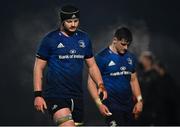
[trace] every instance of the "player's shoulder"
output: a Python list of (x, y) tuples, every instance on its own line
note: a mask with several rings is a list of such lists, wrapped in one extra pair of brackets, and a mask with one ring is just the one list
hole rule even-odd
[(129, 51), (127, 51), (126, 54), (126, 56), (133, 57), (135, 57), (135, 54)]
[(99, 51), (96, 55), (98, 57), (106, 57), (107, 56), (109, 51), (108, 48), (109, 47), (105, 48)]
[(127, 51), (126, 54), (126, 58), (127, 58), (130, 59), (128, 58), (135, 60), (133, 61), (137, 61), (137, 56), (133, 53), (129, 51)]
[(78, 29), (77, 32), (78, 35), (81, 36), (85, 37), (89, 37), (88, 33), (80, 29)]
[(52, 38), (56, 36), (59, 31), (59, 29), (54, 29), (50, 31), (45, 34), (44, 38)]

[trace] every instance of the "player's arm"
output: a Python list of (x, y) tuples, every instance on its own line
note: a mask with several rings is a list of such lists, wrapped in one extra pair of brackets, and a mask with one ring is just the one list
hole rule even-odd
[(107, 116), (111, 115), (111, 114), (106, 106), (102, 103), (100, 98), (99, 97), (96, 85), (94, 81), (92, 79), (90, 75), (88, 77), (88, 89), (90, 93), (91, 97), (92, 97), (96, 104), (99, 109), (100, 112), (103, 116)]
[(96, 85), (95, 83), (90, 76), (89, 74), (88, 77), (88, 89), (90, 93), (90, 95), (91, 95), (93, 99), (96, 103), (97, 106), (101, 105), (102, 103), (99, 97)]
[(46, 65), (47, 61), (37, 58), (36, 58), (34, 66), (34, 76), (33, 74), (34, 82), (34, 91), (42, 91), (42, 85), (43, 71)]
[(36, 58), (34, 66), (33, 78), (34, 80), (33, 79), (34, 88), (34, 92), (35, 96), (34, 105), (37, 110), (40, 111), (44, 112), (43, 108), (44, 110), (44, 108), (46, 109), (47, 107), (45, 102), (41, 94), (42, 94), (42, 85), (43, 71), (47, 63), (47, 61), (37, 58)]
[(140, 88), (137, 76), (136, 72), (134, 73), (132, 73), (131, 76), (131, 85), (132, 91), (134, 96), (136, 97), (137, 101), (141, 101), (142, 99)]
[(143, 102), (140, 88), (136, 72), (135, 72), (131, 74), (131, 83), (130, 81), (131, 85), (131, 86), (133, 94), (135, 97), (137, 101), (137, 104), (136, 102), (135, 106), (133, 110), (134, 115), (135, 113), (135, 117), (138, 117), (138, 115), (141, 111), (142, 113), (143, 103)]
[(105, 88), (103, 82), (100, 71), (95, 61), (94, 57), (92, 57), (87, 59), (86, 58), (86, 62), (88, 67), (89, 74), (93, 81), (97, 84), (98, 88), (98, 93), (100, 93), (98, 94), (103, 93), (103, 99), (106, 99), (107, 97), (107, 93)]

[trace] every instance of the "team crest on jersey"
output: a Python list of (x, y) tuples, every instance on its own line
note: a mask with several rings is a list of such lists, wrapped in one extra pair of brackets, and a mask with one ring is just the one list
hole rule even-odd
[(132, 65), (132, 59), (131, 58), (127, 58), (128, 64)]
[(79, 47), (84, 48), (86, 47), (85, 44), (84, 40), (79, 40), (78, 43), (79, 43)]

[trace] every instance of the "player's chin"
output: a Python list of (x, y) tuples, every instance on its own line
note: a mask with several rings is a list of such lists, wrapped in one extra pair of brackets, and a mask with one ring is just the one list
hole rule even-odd
[(75, 28), (73, 28), (68, 30), (71, 32), (74, 32), (78, 29)]
[(121, 54), (125, 54), (127, 51), (128, 50), (123, 50), (122, 49)]
[(125, 54), (125, 51), (119, 51), (119, 55), (120, 53), (121, 55)]

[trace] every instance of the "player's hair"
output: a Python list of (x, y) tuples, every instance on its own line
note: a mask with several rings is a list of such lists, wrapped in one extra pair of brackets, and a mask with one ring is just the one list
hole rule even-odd
[(129, 29), (125, 27), (120, 27), (122, 28), (119, 28), (115, 31), (114, 36), (115, 37), (119, 40), (125, 39), (128, 43), (131, 43), (133, 38), (132, 39), (132, 34), (130, 30)]

